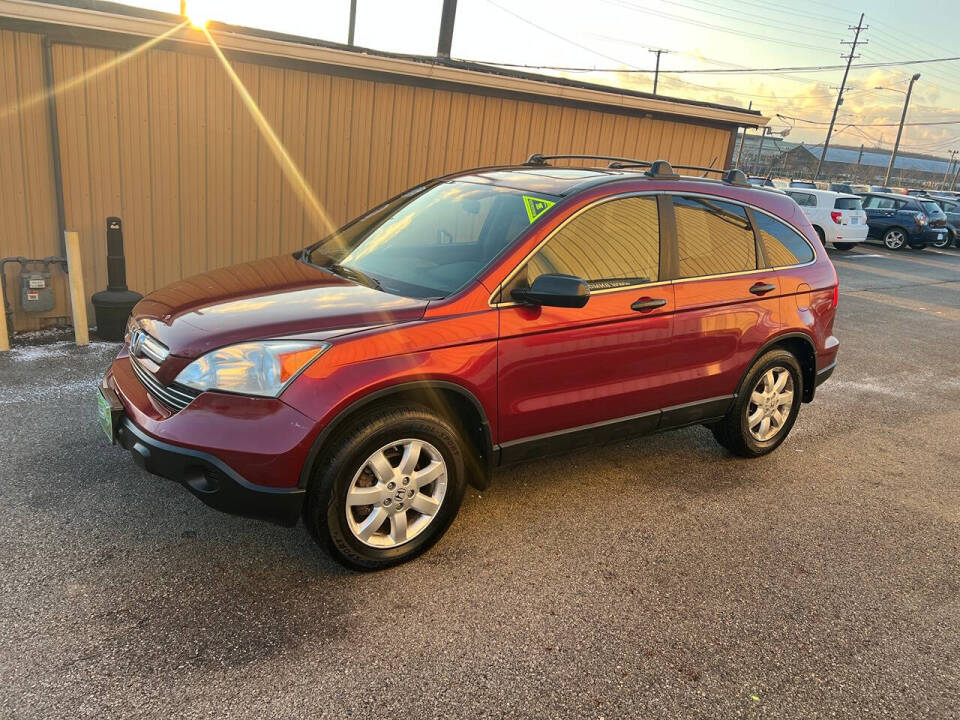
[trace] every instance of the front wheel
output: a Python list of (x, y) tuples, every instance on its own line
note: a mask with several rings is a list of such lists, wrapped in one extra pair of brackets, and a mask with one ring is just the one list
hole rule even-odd
[(383, 568), (410, 560), (431, 547), (445, 532), (457, 514), (465, 490), (465, 468), (461, 436), (450, 421), (426, 408), (409, 407), (381, 409), (362, 415), (341, 434), (317, 464), (309, 487), (304, 517), (308, 529), (317, 541), (327, 546), (337, 560), (351, 567), (368, 570)]
[(855, 245), (854, 243), (848, 243), (838, 242), (833, 244), (835, 249), (842, 252), (846, 252), (852, 250)]
[(884, 233), (882, 240), (884, 245), (891, 250), (899, 250), (903, 248), (906, 243), (906, 233), (901, 229), (897, 228), (893, 228)]
[(724, 419), (710, 427), (716, 440), (733, 454), (750, 458), (758, 457), (773, 451), (781, 444), (789, 433), (798, 415), (803, 392), (803, 378), (797, 359), (789, 351), (776, 349), (764, 354), (751, 368), (732, 407)]

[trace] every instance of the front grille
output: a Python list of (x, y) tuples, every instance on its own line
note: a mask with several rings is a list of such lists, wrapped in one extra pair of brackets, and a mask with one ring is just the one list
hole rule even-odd
[(131, 355), (130, 362), (135, 373), (148, 392), (158, 400), (166, 407), (174, 412), (184, 409), (194, 399), (198, 396), (199, 392), (181, 385), (164, 386), (149, 372), (141, 366)]

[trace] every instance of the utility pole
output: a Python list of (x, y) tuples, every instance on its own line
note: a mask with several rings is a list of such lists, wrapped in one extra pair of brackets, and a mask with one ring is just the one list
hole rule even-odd
[(737, 169), (741, 167), (741, 160), (743, 152), (745, 142), (746, 134), (746, 127), (742, 129), (741, 141), (737, 157), (736, 165)]
[[(841, 55), (841, 58), (847, 59), (847, 64), (845, 69), (830, 123), (820, 158), (819, 158), (815, 174), (813, 179), (818, 180), (822, 166), (828, 151), (831, 137), (838, 112), (840, 106), (843, 102), (843, 94), (845, 90), (845, 86), (852, 60), (856, 58), (855, 52), (859, 41), (859, 34), (866, 28), (863, 24), (864, 16), (862, 12), (857, 27), (848, 26), (849, 30), (855, 31), (854, 40), (852, 42), (843, 41), (842, 44), (847, 44), (851, 45), (850, 54), (845, 56)], [(863, 42), (865, 45), (868, 41)]]
[(661, 54), (666, 53), (670, 51), (661, 49), (650, 49), (649, 51), (656, 54), (655, 74), (654, 78), (652, 94), (657, 95), (658, 81), (660, 61)]
[(958, 179), (960, 179), (960, 163), (957, 164), (957, 169), (954, 175), (953, 179), (951, 183), (950, 190), (953, 191), (955, 190)]
[(437, 56), (449, 59), (451, 51), (455, 17), (457, 6), (457, 0), (443, 0), (442, 11), (438, 43)]
[(864, 149), (864, 144), (861, 144), (859, 152), (857, 164), (854, 173), (854, 178), (859, 179), (860, 170), (861, 166)]
[(769, 126), (764, 126), (761, 136), (757, 156), (757, 174), (762, 176), (763, 172), (762, 156), (764, 141), (769, 131)]
[(357, 0), (351, 0), (350, 5), (348, 36), (347, 44), (350, 46), (354, 46), (356, 20)]
[(950, 151), (951, 153), (951, 157), (944, 175), (944, 177), (940, 184), (940, 190), (946, 189), (946, 182), (950, 172), (953, 165), (954, 160), (958, 151), (954, 149)]
[(920, 74), (916, 73), (911, 79), (907, 90), (895, 144), (890, 159), (883, 185), (887, 185), (890, 176), (893, 170), (895, 161), (901, 138), (912, 90), (914, 83), (920, 78)]

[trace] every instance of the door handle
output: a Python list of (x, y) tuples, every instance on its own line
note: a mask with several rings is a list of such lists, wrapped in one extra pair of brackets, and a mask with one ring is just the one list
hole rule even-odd
[(772, 284), (760, 282), (758, 282), (751, 286), (749, 290), (752, 294), (759, 295), (763, 295), (776, 289), (776, 286)]
[(640, 312), (648, 312), (657, 308), (663, 307), (667, 304), (667, 300), (663, 298), (652, 298), (645, 296), (632, 303), (631, 308), (632, 310)]

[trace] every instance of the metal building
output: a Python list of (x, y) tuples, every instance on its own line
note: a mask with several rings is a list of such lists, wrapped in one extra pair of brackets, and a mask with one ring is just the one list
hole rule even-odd
[[(141, 293), (208, 269), (292, 250), (311, 242), (317, 232), (295, 188), (285, 178), (270, 148), (202, 32), (185, 26), (145, 51), (128, 56), (131, 50), (179, 25), (180, 17), (87, 0), (58, 3), (0, 0), (0, 196), (0, 257), (61, 255), (63, 229), (80, 232), (87, 296), (106, 286), (105, 217), (120, 216), (124, 222), (128, 285)], [(213, 25), (211, 33), (335, 225), (429, 177), (469, 167), (521, 162), (530, 152), (596, 153), (722, 167), (730, 166), (737, 129), (766, 123), (757, 112), (515, 72), (447, 59), (390, 54), (225, 25)], [(68, 295), (60, 273), (55, 309), (40, 316), (14, 312), (17, 331), (64, 321), (69, 315)]]

